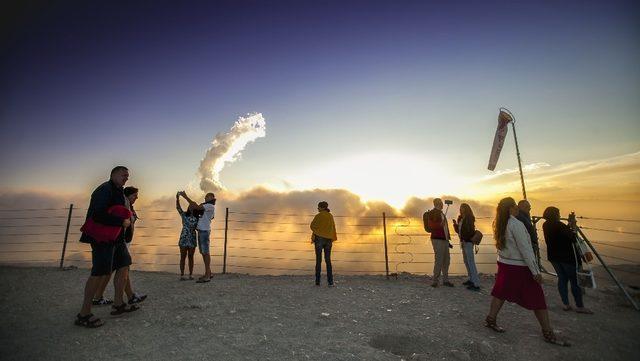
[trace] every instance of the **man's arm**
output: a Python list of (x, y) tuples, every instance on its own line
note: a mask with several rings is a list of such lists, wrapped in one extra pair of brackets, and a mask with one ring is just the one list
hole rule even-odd
[(192, 208), (193, 209), (200, 210), (204, 210), (204, 206), (200, 204), (198, 204), (189, 198), (185, 191), (183, 191), (179, 193), (182, 195)]

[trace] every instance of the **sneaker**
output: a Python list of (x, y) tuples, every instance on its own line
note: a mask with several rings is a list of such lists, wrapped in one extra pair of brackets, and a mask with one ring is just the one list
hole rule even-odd
[(131, 305), (143, 302), (147, 297), (147, 295), (139, 295), (135, 293), (134, 292), (133, 298), (132, 296), (130, 300), (129, 298), (128, 304)]
[(93, 299), (92, 301), (92, 305), (99, 306), (109, 305), (113, 303), (113, 300), (106, 299), (103, 297), (99, 298), (101, 299)]
[(450, 282), (446, 281), (447, 282), (443, 282), (443, 285), (449, 287), (454, 287), (454, 284)]
[(475, 291), (480, 291), (480, 287), (476, 286), (472, 284), (466, 287), (468, 290)]

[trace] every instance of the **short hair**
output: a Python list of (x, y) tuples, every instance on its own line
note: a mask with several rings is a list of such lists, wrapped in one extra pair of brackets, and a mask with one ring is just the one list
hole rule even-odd
[(326, 201), (322, 201), (318, 203), (318, 207), (322, 209), (327, 209), (328, 207), (328, 203)]
[(517, 203), (518, 207), (520, 207), (525, 204), (531, 205), (529, 201), (525, 199), (521, 200)]
[(559, 221), (561, 217), (560, 215), (560, 211), (558, 208), (551, 206), (552, 207), (547, 207), (543, 213), (543, 218), (548, 221)]
[(111, 171), (110, 176), (112, 176), (116, 173), (122, 171), (128, 171), (128, 168), (122, 165), (114, 167)]
[(127, 197), (131, 195), (139, 192), (139, 189), (135, 187), (131, 186), (127, 186), (129, 187), (125, 187), (123, 191), (125, 196)]
[(442, 199), (440, 198), (434, 198), (433, 201), (434, 206), (436, 203), (436, 202), (443, 203)]

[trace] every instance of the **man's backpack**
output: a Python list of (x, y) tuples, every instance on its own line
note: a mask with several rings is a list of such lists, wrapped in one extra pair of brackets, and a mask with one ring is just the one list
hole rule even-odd
[(431, 227), (429, 225), (429, 218), (430, 210), (429, 210), (425, 212), (424, 211), (423, 218), (424, 228), (426, 232), (431, 233), (432, 231)]

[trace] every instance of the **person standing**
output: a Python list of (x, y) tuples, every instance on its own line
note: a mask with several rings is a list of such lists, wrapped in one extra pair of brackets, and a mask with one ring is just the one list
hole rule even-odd
[(462, 203), (460, 206), (460, 213), (457, 220), (453, 220), (454, 229), (459, 236), (461, 244), (463, 259), (468, 275), (469, 279), (463, 283), (469, 290), (476, 291), (480, 291), (480, 281), (474, 257), (474, 251), (475, 245), (472, 239), (476, 231), (475, 224), (475, 217), (470, 206), (466, 203)]
[(315, 282), (316, 286), (320, 286), (321, 274), (322, 253), (324, 250), (324, 255), (327, 273), (327, 278), (328, 286), (332, 287), (334, 283), (331, 260), (331, 250), (333, 241), (337, 241), (337, 234), (334, 219), (326, 201), (322, 201), (318, 203), (318, 212), (310, 224), (310, 229), (312, 230), (311, 241), (315, 247), (316, 262), (315, 269)]
[(577, 270), (580, 266), (582, 260), (575, 255), (579, 254), (575, 248), (576, 236), (569, 226), (560, 221), (560, 210), (555, 207), (547, 207), (542, 215), (545, 220), (543, 227), (544, 238), (547, 245), (547, 254), (548, 258), (555, 270), (558, 278), (558, 282), (557, 287), (560, 294), (563, 305), (563, 310), (568, 311), (572, 310), (569, 300), (567, 283), (571, 283), (571, 290), (576, 306), (576, 313), (592, 314), (592, 311), (584, 307), (582, 295), (582, 290), (578, 284), (577, 275)]
[(520, 200), (518, 203), (518, 208), (519, 210), (516, 218), (524, 224), (530, 236), (532, 248), (536, 257), (536, 261), (539, 268), (542, 270), (540, 260), (539, 245), (539, 241), (536, 227), (533, 223), (530, 213), (531, 209), (531, 204), (526, 200)]
[(545, 297), (541, 286), (542, 276), (536, 263), (529, 235), (523, 223), (515, 218), (519, 210), (514, 199), (509, 197), (501, 200), (497, 207), (493, 227), (494, 237), (498, 254), (497, 266), (498, 270), (493, 288), (491, 293), (492, 299), (489, 312), (485, 319), (485, 326), (497, 332), (505, 332), (505, 330), (497, 325), (497, 316), (505, 301), (513, 302), (526, 309), (533, 311), (542, 329), (544, 341), (561, 346), (569, 346), (568, 342), (558, 339), (550, 324)]
[[(181, 275), (180, 280), (186, 280), (184, 275), (185, 269), (185, 262), (188, 255), (189, 269), (189, 280), (193, 280), (194, 258), (195, 249), (197, 245), (196, 229), (198, 222), (198, 217), (190, 204), (186, 212), (182, 209), (180, 202), (180, 191), (176, 195), (176, 208), (181, 218), (182, 224), (182, 228), (178, 243), (180, 250), (180, 269)], [(201, 214), (202, 216), (202, 212), (197, 212)]]
[[(76, 316), (75, 325), (91, 328), (101, 327), (105, 323), (91, 313), (92, 299), (100, 285), (109, 278), (112, 270), (116, 270), (115, 280), (114, 309), (110, 314), (119, 315), (125, 312), (131, 312), (138, 309), (135, 305), (127, 307), (123, 300), (123, 294), (131, 259), (124, 242), (124, 232), (120, 231), (114, 242), (100, 243), (83, 231), (80, 241), (91, 245), (92, 253), (92, 267), (90, 276), (85, 285), (83, 303), (80, 311)], [(87, 213), (86, 218), (100, 225), (106, 226), (128, 228), (131, 223), (129, 218), (123, 219), (108, 212), (112, 206), (125, 206), (123, 188), (129, 177), (129, 170), (123, 166), (117, 166), (110, 172), (110, 179), (99, 186), (93, 191)]]
[(443, 285), (450, 287), (454, 286), (448, 279), (448, 272), (450, 264), (450, 236), (447, 219), (443, 211), (443, 201), (439, 198), (433, 199), (434, 208), (425, 213), (423, 219), (425, 222), (425, 229), (431, 233), (431, 241), (435, 256), (432, 287), (438, 287), (440, 274), (443, 276)]
[(197, 232), (198, 248), (203, 258), (205, 269), (204, 275), (197, 279), (196, 283), (205, 283), (210, 281), (212, 277), (211, 265), (210, 246), (211, 222), (215, 216), (215, 207), (216, 199), (214, 193), (207, 193), (205, 196), (205, 202), (201, 204), (198, 204), (193, 201), (187, 196), (186, 192), (182, 191), (180, 193), (185, 199), (193, 210), (202, 211), (203, 215), (198, 219), (197, 228), (196, 226)]

